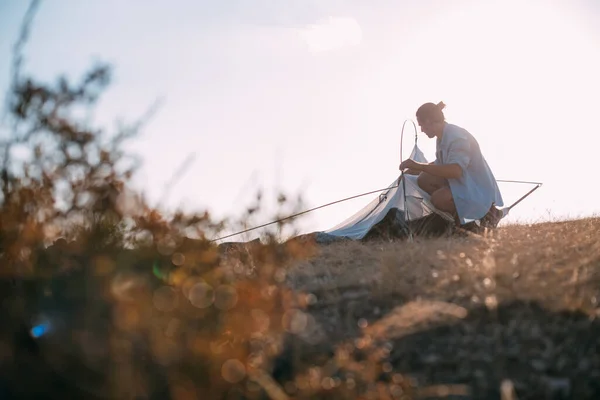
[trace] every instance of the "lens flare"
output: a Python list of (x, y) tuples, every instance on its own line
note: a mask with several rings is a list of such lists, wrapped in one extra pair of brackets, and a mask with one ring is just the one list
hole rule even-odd
[(32, 337), (37, 338), (38, 338), (44, 335), (49, 331), (50, 327), (49, 323), (41, 323), (31, 328), (30, 333)]

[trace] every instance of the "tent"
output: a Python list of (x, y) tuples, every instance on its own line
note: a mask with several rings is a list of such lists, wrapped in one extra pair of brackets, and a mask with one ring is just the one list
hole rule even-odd
[[(417, 183), (417, 176), (411, 175), (403, 175), (400, 179), (396, 179), (380, 194), (362, 209), (329, 230), (322, 232), (322, 239), (325, 236), (360, 240), (375, 234), (381, 234), (381, 228), (391, 232), (395, 236), (409, 236), (414, 233), (440, 233), (454, 224), (454, 218), (450, 214), (437, 209), (431, 204), (429, 194), (422, 190)], [(413, 160), (424, 163), (428, 162), (422, 151), (415, 145), (409, 157)]]

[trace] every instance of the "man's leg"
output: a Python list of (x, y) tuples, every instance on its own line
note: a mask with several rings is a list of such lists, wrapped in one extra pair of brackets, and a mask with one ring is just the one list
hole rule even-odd
[(456, 208), (451, 191), (449, 186), (445, 186), (435, 191), (431, 196), (431, 201), (433, 205), (436, 209), (450, 213), (454, 215), (456, 214)]
[(444, 187), (448, 187), (448, 183), (446, 179), (439, 177), (423, 172), (421, 172), (418, 177), (417, 182), (420, 188), (426, 192), (431, 195), (438, 190)]

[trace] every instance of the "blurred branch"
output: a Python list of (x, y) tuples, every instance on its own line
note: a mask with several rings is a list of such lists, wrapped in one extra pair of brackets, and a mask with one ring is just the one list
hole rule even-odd
[(194, 162), (196, 157), (196, 153), (190, 153), (186, 159), (182, 163), (180, 166), (167, 182), (164, 187), (163, 194), (158, 203), (157, 207), (161, 207), (166, 200), (172, 189), (175, 185), (181, 178)]
[[(32, 0), (23, 19), (19, 35), (13, 47), (13, 55), (11, 77), (11, 87), (5, 101), (5, 107), (3, 119), (10, 113), (11, 107), (11, 97), (10, 93), (15, 91), (20, 81), (20, 73), (23, 62), (23, 49), (29, 37), (30, 32), (33, 19), (40, 5), (40, 0)], [(0, 173), (0, 178), (2, 181), (2, 192), (5, 200), (7, 196), (9, 175), (8, 177), (8, 166), (9, 154), (12, 148), (11, 142), (9, 137), (3, 151), (3, 157), (2, 170)], [(13, 133), (17, 130), (19, 121), (15, 119), (12, 128)]]
[(23, 61), (23, 49), (29, 37), (30, 32), (33, 19), (40, 5), (41, 1), (39, 0), (32, 0), (22, 22), (19, 36), (13, 48), (12, 80), (13, 84), (18, 84), (19, 80), (19, 74), (21, 70)]

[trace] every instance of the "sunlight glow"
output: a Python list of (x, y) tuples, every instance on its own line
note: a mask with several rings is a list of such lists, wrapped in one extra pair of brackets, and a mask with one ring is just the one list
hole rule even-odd
[[(113, 126), (114, 118), (136, 119), (155, 98), (165, 96), (164, 106), (142, 130), (143, 136), (128, 148), (144, 162), (133, 183), (152, 204), (197, 211), (207, 209), (215, 219), (242, 215), (259, 190), (262, 194), (261, 213), (252, 216), (257, 224), (268, 222), (277, 208), (276, 195), (302, 195), (303, 210), (388, 185), (398, 172), (401, 124), (424, 102), (445, 101), (447, 121), (468, 129), (477, 139), (497, 179), (540, 181), (545, 185), (513, 210), (506, 221), (535, 220), (598, 213), (597, 196), (581, 195), (574, 201), (570, 188), (589, 188), (589, 171), (595, 171), (600, 136), (594, 134), (593, 117), (599, 109), (600, 31), (596, 22), (600, 12), (594, 1), (490, 0), (398, 2), (295, 1), (276, 7), (264, 1), (229, 12), (220, 6), (182, 0), (177, 7), (157, 3), (143, 8), (120, 4), (119, 24), (107, 25), (115, 17), (113, 8), (68, 0), (76, 7), (43, 7), (27, 48), (27, 66), (39, 77), (50, 82), (60, 73), (77, 79), (92, 59), (107, 60), (116, 67), (117, 82), (99, 104), (94, 119), (101, 126)], [(305, 214), (294, 223), (301, 233), (332, 228), (373, 199), (364, 196)], [(0, 49), (9, 61), (13, 38), (26, 7), (17, 1), (12, 12), (0, 13)], [(506, 203), (512, 203), (529, 190), (528, 186), (504, 183), (500, 187)], [(168, 186), (189, 153), (201, 154), (174, 186)], [(418, 145), (430, 161), (435, 155), (435, 142), (419, 132)], [(405, 156), (414, 146), (414, 133), (408, 128), (402, 145)], [(0, 63), (0, 86), (7, 88), (10, 63)], [(123, 297), (129, 291), (126, 278), (114, 289)], [(250, 240), (262, 230), (234, 240)], [(564, 163), (573, 158), (576, 169)]]
[(308, 46), (311, 52), (323, 52), (360, 44), (362, 39), (362, 30), (356, 19), (345, 17), (329, 17), (329, 18), (308, 26), (300, 30), (299, 33)]

